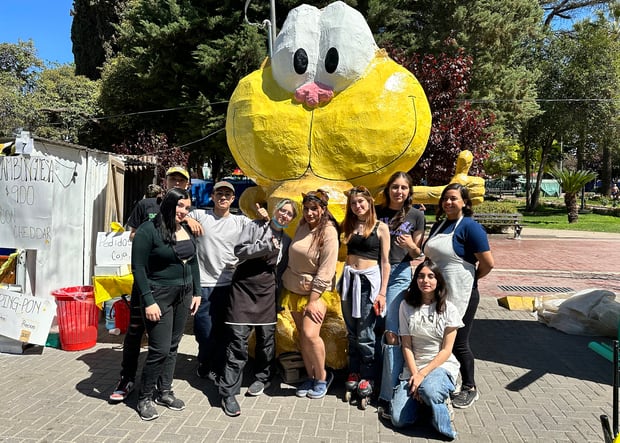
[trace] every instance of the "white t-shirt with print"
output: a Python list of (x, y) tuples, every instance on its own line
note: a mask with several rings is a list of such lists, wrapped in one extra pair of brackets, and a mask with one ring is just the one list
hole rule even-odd
[[(399, 309), (399, 336), (407, 335), (411, 336), (413, 352), (417, 368), (421, 369), (430, 363), (440, 350), (444, 336), (444, 332), (447, 327), (454, 327), (459, 328), (464, 326), (455, 306), (447, 300), (444, 312), (437, 314), (436, 309), (436, 303), (415, 308), (403, 300)], [(460, 364), (452, 353), (449, 358), (441, 366), (451, 374), (454, 382), (457, 378)], [(406, 380), (412, 376), (406, 364), (400, 378)]]

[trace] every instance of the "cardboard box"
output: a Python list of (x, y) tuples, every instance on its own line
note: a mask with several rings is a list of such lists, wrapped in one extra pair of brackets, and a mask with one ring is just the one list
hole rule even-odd
[(294, 352), (287, 352), (289, 353), (284, 353), (278, 356), (278, 365), (283, 381), (288, 384), (293, 384), (301, 382), (307, 378), (303, 359), (300, 353)]
[(128, 264), (123, 264), (121, 265), (95, 265), (94, 272), (94, 276), (122, 276), (127, 275), (131, 273), (131, 266)]

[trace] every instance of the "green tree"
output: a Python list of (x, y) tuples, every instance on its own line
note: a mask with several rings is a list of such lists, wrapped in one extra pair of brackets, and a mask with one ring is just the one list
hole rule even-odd
[(29, 98), (36, 87), (39, 72), (43, 65), (42, 61), (37, 58), (33, 42), (31, 40), (27, 42), (20, 41), (16, 44), (0, 43), (0, 136), (11, 136), (14, 130), (18, 128), (29, 128), (35, 117), (35, 111), (31, 105)]
[(57, 67), (43, 70), (37, 82), (37, 86), (32, 95), (32, 100), (37, 106), (37, 114), (36, 125), (33, 129), (37, 135), (48, 139), (61, 140), (73, 143), (80, 143), (80, 132), (87, 131), (87, 124), (92, 116), (98, 114), (97, 101), (99, 89), (97, 82), (90, 80), (84, 76), (75, 76), (73, 65), (62, 65)]
[(100, 79), (101, 74), (100, 70), (106, 60), (112, 57), (118, 51), (116, 42), (117, 36), (116, 26), (120, 23), (120, 17), (129, 0), (102, 0), (98, 1), (86, 0), (74, 0), (72, 13), (73, 17), (71, 33), (76, 74), (85, 76), (92, 80)]
[(525, 68), (525, 63), (534, 48), (533, 44), (541, 39), (543, 11), (536, 0), (448, 0), (444, 1), (422, 0), (402, 0), (396, 2), (394, 9), (390, 11), (382, 2), (371, 2), (370, 15), (379, 15), (386, 20), (378, 37), (380, 45), (389, 40), (393, 45), (421, 54), (452, 54), (463, 48), (465, 55), (473, 57), (472, 77), (468, 94), (463, 98), (469, 100), (487, 115), (494, 114), (496, 118), (496, 131), (500, 136), (503, 131), (505, 137), (516, 137), (523, 123), (538, 113), (535, 88), (538, 70)]
[[(98, 141), (99, 146), (116, 145), (135, 146), (136, 138), (142, 130), (153, 131), (164, 136), (171, 146), (182, 147), (191, 154), (191, 165), (198, 165), (209, 161), (216, 177), (231, 160), (223, 131), (228, 100), (240, 78), (258, 67), (267, 54), (265, 36), (255, 27), (243, 24), (243, 8), (236, 2), (229, 2), (194, 0), (137, 0), (129, 3), (119, 28), (119, 53), (105, 64), (102, 75), (101, 105), (106, 117), (101, 123)], [(268, 17), (264, 10), (253, 11), (259, 17)]]
[(596, 173), (585, 170), (570, 170), (566, 169), (562, 170), (552, 169), (551, 173), (561, 185), (564, 193), (564, 199), (569, 223), (577, 223), (579, 215), (577, 200), (577, 196), (585, 185), (596, 178)]

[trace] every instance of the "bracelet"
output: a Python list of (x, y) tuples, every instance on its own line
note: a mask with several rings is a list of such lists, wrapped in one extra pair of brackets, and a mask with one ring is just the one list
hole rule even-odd
[(385, 299), (386, 295), (381, 293), (380, 293), (376, 296), (383, 296)]

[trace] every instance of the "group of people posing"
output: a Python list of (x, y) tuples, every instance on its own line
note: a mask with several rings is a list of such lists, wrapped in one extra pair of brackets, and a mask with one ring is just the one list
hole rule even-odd
[[(284, 199), (276, 204), (271, 215), (257, 205), (256, 220), (229, 212), (235, 189), (229, 182), (217, 182), (212, 191), (213, 211), (190, 209), (189, 174), (178, 166), (167, 171), (167, 191), (158, 206), (144, 198), (137, 207), (151, 207), (150, 212), (136, 208), (128, 223), (134, 233), (132, 253), (134, 280), (130, 326), (125, 338), (121, 379), (110, 400), (122, 401), (133, 390), (143, 331), (147, 330), (149, 347), (139, 390), (138, 413), (145, 421), (159, 417), (154, 403), (179, 411), (186, 406), (171, 390), (178, 346), (189, 315), (194, 315), (194, 331), (198, 346), (198, 375), (216, 382), (225, 414), (236, 417), (242, 412), (235, 396), (240, 393), (243, 370), (248, 360), (248, 338), (255, 331), (254, 381), (249, 385), (246, 395), (261, 395), (274, 377), (276, 316), (279, 309), (290, 309), (298, 335), (298, 344), (308, 378), (295, 388), (297, 397), (324, 398), (335, 376), (325, 367), (325, 345), (319, 333), (328, 308), (321, 296), (327, 291), (338, 290), (348, 337), (349, 375), (345, 383), (348, 397), (365, 403), (375, 391), (381, 415), (399, 428), (415, 422), (423, 405), (431, 408), (433, 426), (447, 438), (455, 438), (450, 405), (466, 409), (478, 398), (474, 374), (474, 358), (468, 342), (479, 298), (476, 282), (493, 268), (493, 259), (485, 231), (472, 217), (472, 203), (466, 187), (451, 183), (442, 192), (434, 224), (426, 241), (424, 214), (412, 205), (412, 178), (402, 171), (391, 175), (383, 191), (384, 202), (376, 207), (370, 191), (361, 185), (347, 191), (347, 211), (342, 225), (337, 222), (328, 209), (329, 195), (321, 189), (302, 194), (302, 216), (292, 239), (283, 231), (296, 216), (298, 208), (292, 200)], [(340, 243), (346, 244), (346, 262), (340, 279), (334, 283)], [(462, 382), (457, 390), (459, 371)], [(420, 262), (412, 272), (412, 263)]]

